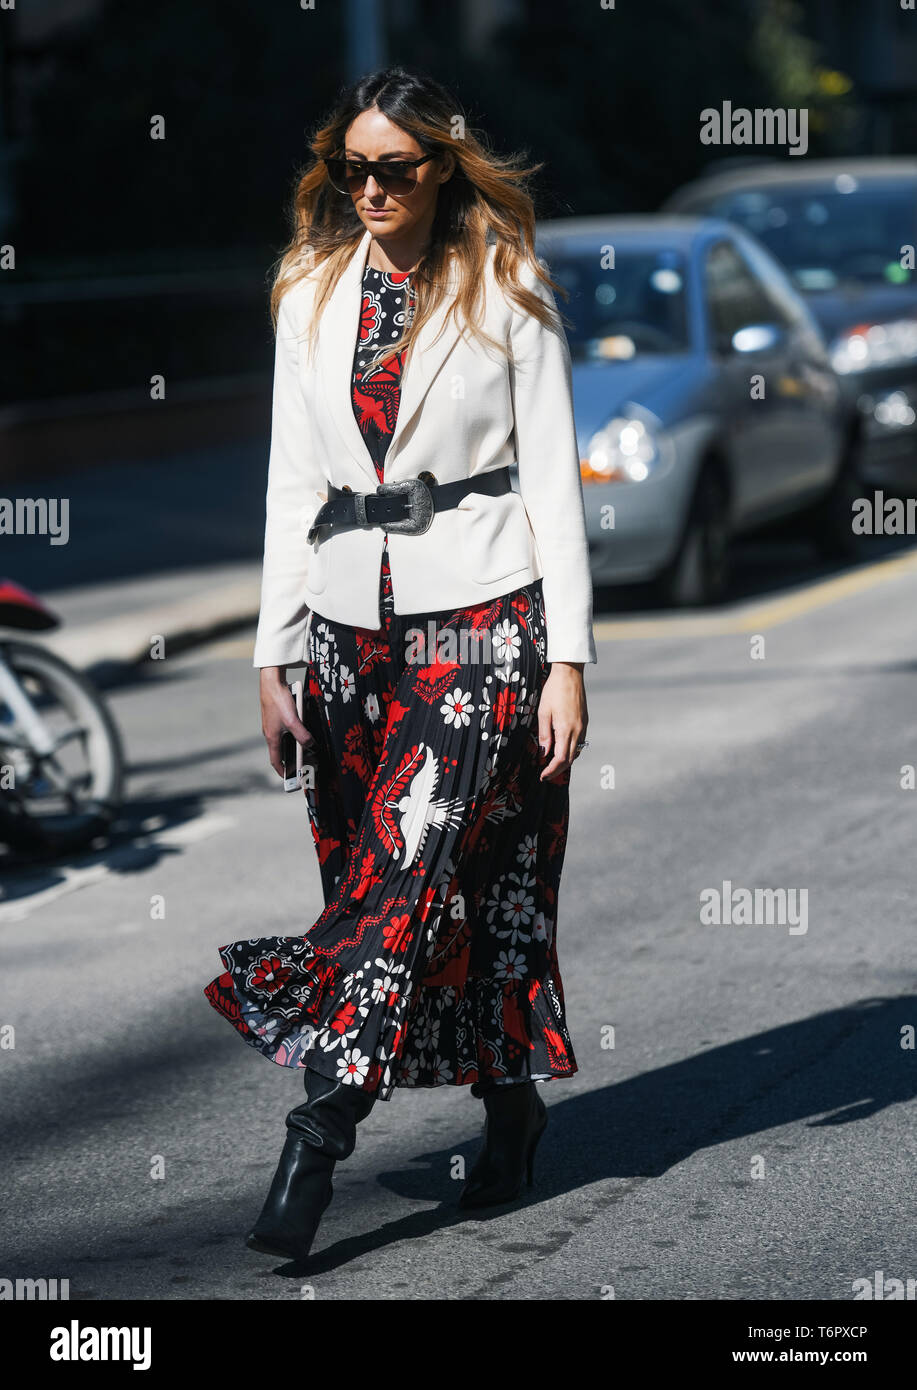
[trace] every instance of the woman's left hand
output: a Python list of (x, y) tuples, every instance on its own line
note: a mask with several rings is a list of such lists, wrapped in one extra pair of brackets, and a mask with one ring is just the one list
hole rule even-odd
[(584, 740), (588, 722), (588, 714), (583, 675), (583, 664), (554, 661), (542, 688), (538, 712), (539, 743), (545, 756), (553, 755), (541, 773), (540, 779), (558, 783), (570, 769), (577, 754), (577, 745)]

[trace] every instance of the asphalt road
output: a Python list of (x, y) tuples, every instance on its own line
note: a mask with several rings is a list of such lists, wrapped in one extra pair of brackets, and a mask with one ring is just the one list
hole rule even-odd
[[(247, 935), (306, 932), (322, 908), (318, 870), (301, 798), (282, 794), (262, 752), (250, 634), (155, 663), (110, 694), (132, 762), (129, 813), (111, 849), (47, 870), (24, 866), (7, 874), (0, 909), (3, 958), (0, 1022), (15, 1025), (15, 1048), (2, 1051), (4, 1204), (0, 1276), (70, 1278), (72, 1299), (358, 1299), (602, 1299), (813, 1299), (852, 1300), (855, 1279), (917, 1277), (914, 1183), (917, 1063), (901, 1032), (917, 1025), (914, 886), (917, 792), (901, 788), (901, 767), (917, 763), (917, 553), (819, 588), (750, 600), (716, 619), (629, 613), (599, 624), (599, 664), (587, 669), (591, 744), (576, 766), (557, 941), (579, 1073), (541, 1088), (551, 1116), (536, 1162), (536, 1187), (516, 1205), (474, 1218), (458, 1213), (455, 1158), (476, 1153), (484, 1112), (462, 1089), (399, 1092), (361, 1125), (356, 1154), (338, 1168), (335, 1193), (306, 1272), (244, 1248), (283, 1141), (283, 1114), (301, 1098), (300, 1079), (249, 1050), (208, 1006), (200, 990), (219, 968), (216, 946)], [(701, 894), (728, 881), (736, 888), (807, 889), (807, 927), (702, 923)]]

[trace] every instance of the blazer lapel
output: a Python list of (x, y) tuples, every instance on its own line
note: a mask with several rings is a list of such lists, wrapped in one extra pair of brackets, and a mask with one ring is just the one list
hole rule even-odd
[[(319, 375), (327, 404), (344, 446), (376, 486), (378, 481), (374, 465), (354, 414), (351, 396), (352, 367), (362, 305), (362, 283), (372, 234), (367, 230), (341, 274), (326, 304), (320, 323), (318, 350)], [(423, 327), (410, 347), (404, 369), (396, 425), (386, 456), (386, 471), (401, 436), (420, 406), (435, 376), (459, 337), (453, 321), (444, 328), (456, 282), (455, 271), (451, 269), (444, 301)]]

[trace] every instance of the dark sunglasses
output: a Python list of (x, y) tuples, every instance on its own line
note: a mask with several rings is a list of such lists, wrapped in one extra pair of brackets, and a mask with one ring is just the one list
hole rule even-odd
[(417, 183), (416, 168), (435, 157), (434, 153), (415, 160), (386, 160), (380, 161), (356, 160), (339, 157), (332, 157), (325, 160), (329, 181), (337, 191), (353, 195), (360, 192), (371, 173), (384, 192), (397, 196), (410, 193)]

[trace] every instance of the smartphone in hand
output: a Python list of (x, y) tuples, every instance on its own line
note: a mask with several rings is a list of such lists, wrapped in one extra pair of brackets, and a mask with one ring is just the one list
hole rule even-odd
[[(291, 732), (285, 730), (281, 736), (280, 751), (283, 770), (283, 791), (288, 792), (300, 791), (301, 787), (301, 775), (303, 763), (303, 746), (297, 742)], [(303, 712), (303, 683), (301, 679), (291, 683), (289, 687), (293, 696), (297, 716), (302, 720)]]

